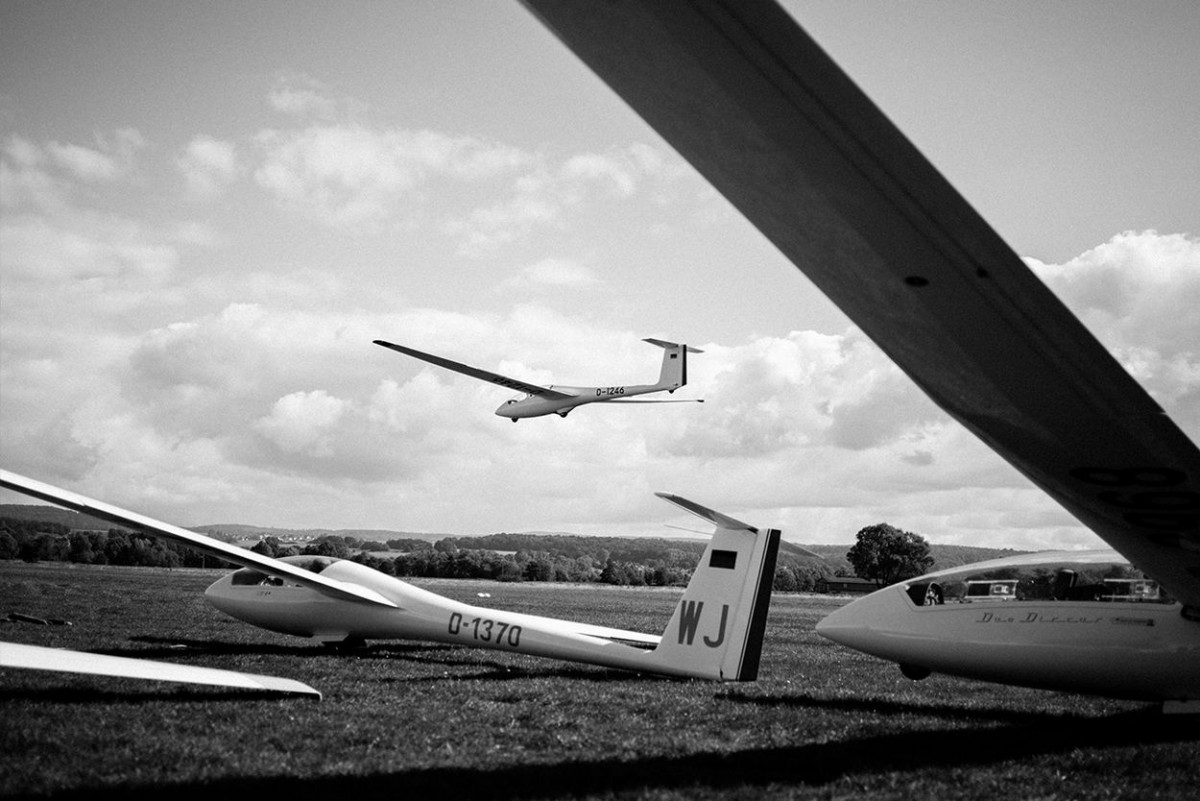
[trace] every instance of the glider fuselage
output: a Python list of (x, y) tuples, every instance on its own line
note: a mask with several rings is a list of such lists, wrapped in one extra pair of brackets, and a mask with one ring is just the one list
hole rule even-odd
[(250, 566), (220, 578), (206, 589), (206, 599), (217, 609), (244, 622), (279, 633), (314, 638), (331, 645), (360, 644), (369, 639), (415, 639), (494, 649), (670, 676), (751, 681), (756, 671), (779, 538), (779, 532), (721, 528), (715, 533), (662, 636), (466, 604), (420, 588), (350, 560), (313, 556), (286, 557), (280, 561), (318, 573), (324, 581), (355, 587), (390, 602), (385, 605), (342, 599)]
[(579, 387), (552, 385), (546, 388), (552, 391), (555, 395), (526, 394), (506, 401), (494, 411), (496, 415), (514, 420), (556, 414), (565, 417), (572, 409), (585, 404), (618, 400), (623, 398), (663, 391), (673, 392), (675, 387), (669, 387), (658, 385), (624, 385), (601, 387)]
[(999, 561), (974, 571), (974, 582), (962, 578), (971, 575), (969, 566), (950, 573), (933, 574), (892, 585), (849, 604), (818, 622), (817, 633), (843, 645), (898, 663), (907, 676), (919, 679), (932, 672), (1015, 685), (1159, 702), (1194, 702), (1200, 698), (1200, 624), (1182, 615), (1183, 606), (1161, 595), (1156, 582), (1144, 579), (1108, 579), (1055, 592), (1049, 583), (1054, 573), (1006, 568)]
[(348, 560), (337, 561), (326, 570), (340, 580), (367, 585), (398, 605), (396, 609), (364, 608), (356, 603), (332, 599), (312, 589), (285, 583), (249, 583), (262, 575), (245, 568), (218, 580), (206, 590), (206, 599), (220, 611), (255, 626), (285, 634), (314, 638), (331, 644), (380, 639), (410, 639), (476, 646), (634, 670), (650, 668), (646, 654), (657, 645), (661, 637), (594, 627), (497, 609), (477, 607), (440, 596)]

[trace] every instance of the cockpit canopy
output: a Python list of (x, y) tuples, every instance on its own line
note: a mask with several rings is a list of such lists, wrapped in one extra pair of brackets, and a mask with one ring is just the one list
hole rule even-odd
[(1114, 552), (1064, 553), (1025, 556), (951, 569), (913, 579), (905, 585), (905, 591), (916, 606), (929, 606), (950, 603), (972, 603), (995, 604), (1029, 601), (1068, 601), (1170, 603), (1175, 602), (1159, 585)]
[[(234, 572), (231, 577), (231, 584), (235, 586), (282, 586), (293, 583), (252, 568), (243, 568)], [(320, 573), (334, 563), (339, 560), (328, 556), (308, 555), (299, 555), (295, 556), (282, 557), (278, 560), (307, 570), (314, 573)]]

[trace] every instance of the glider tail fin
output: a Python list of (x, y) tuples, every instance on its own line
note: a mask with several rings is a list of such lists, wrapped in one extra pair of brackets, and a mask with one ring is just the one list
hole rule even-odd
[(665, 349), (658, 383), (654, 386), (671, 391), (687, 384), (687, 353), (700, 353), (704, 351), (683, 344), (679, 344), (651, 338), (647, 338), (642, 340)]
[(715, 525), (716, 529), (654, 652), (654, 657), (662, 671), (695, 677), (733, 681), (753, 681), (757, 675), (781, 532), (773, 529), (762, 531), (677, 496), (657, 493), (663, 498)]

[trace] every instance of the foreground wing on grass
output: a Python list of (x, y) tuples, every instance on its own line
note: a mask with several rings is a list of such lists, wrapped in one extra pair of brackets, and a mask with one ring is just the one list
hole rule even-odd
[(321, 699), (321, 693), (313, 688), (298, 681), (279, 677), (147, 660), (136, 659), (14, 643), (2, 642), (0, 646), (0, 667), (52, 671), (91, 675), (98, 675), (146, 680), (239, 688), (271, 692), (309, 694)]

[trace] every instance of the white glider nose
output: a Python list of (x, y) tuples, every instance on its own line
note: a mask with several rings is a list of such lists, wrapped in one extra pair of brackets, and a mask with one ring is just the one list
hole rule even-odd
[(909, 611), (901, 588), (891, 587), (856, 600), (836, 610), (817, 623), (815, 629), (818, 634), (839, 644), (885, 658), (897, 658), (900, 654), (892, 652), (904, 627), (903, 616)]
[(860, 647), (862, 638), (869, 630), (863, 610), (859, 608), (865, 599), (859, 599), (836, 610), (819, 621), (816, 625), (815, 629), (818, 634), (839, 644), (854, 648)]
[(232, 588), (232, 572), (222, 577), (208, 586), (205, 590), (204, 594), (207, 602), (220, 611), (230, 614), (230, 600), (229, 595)]

